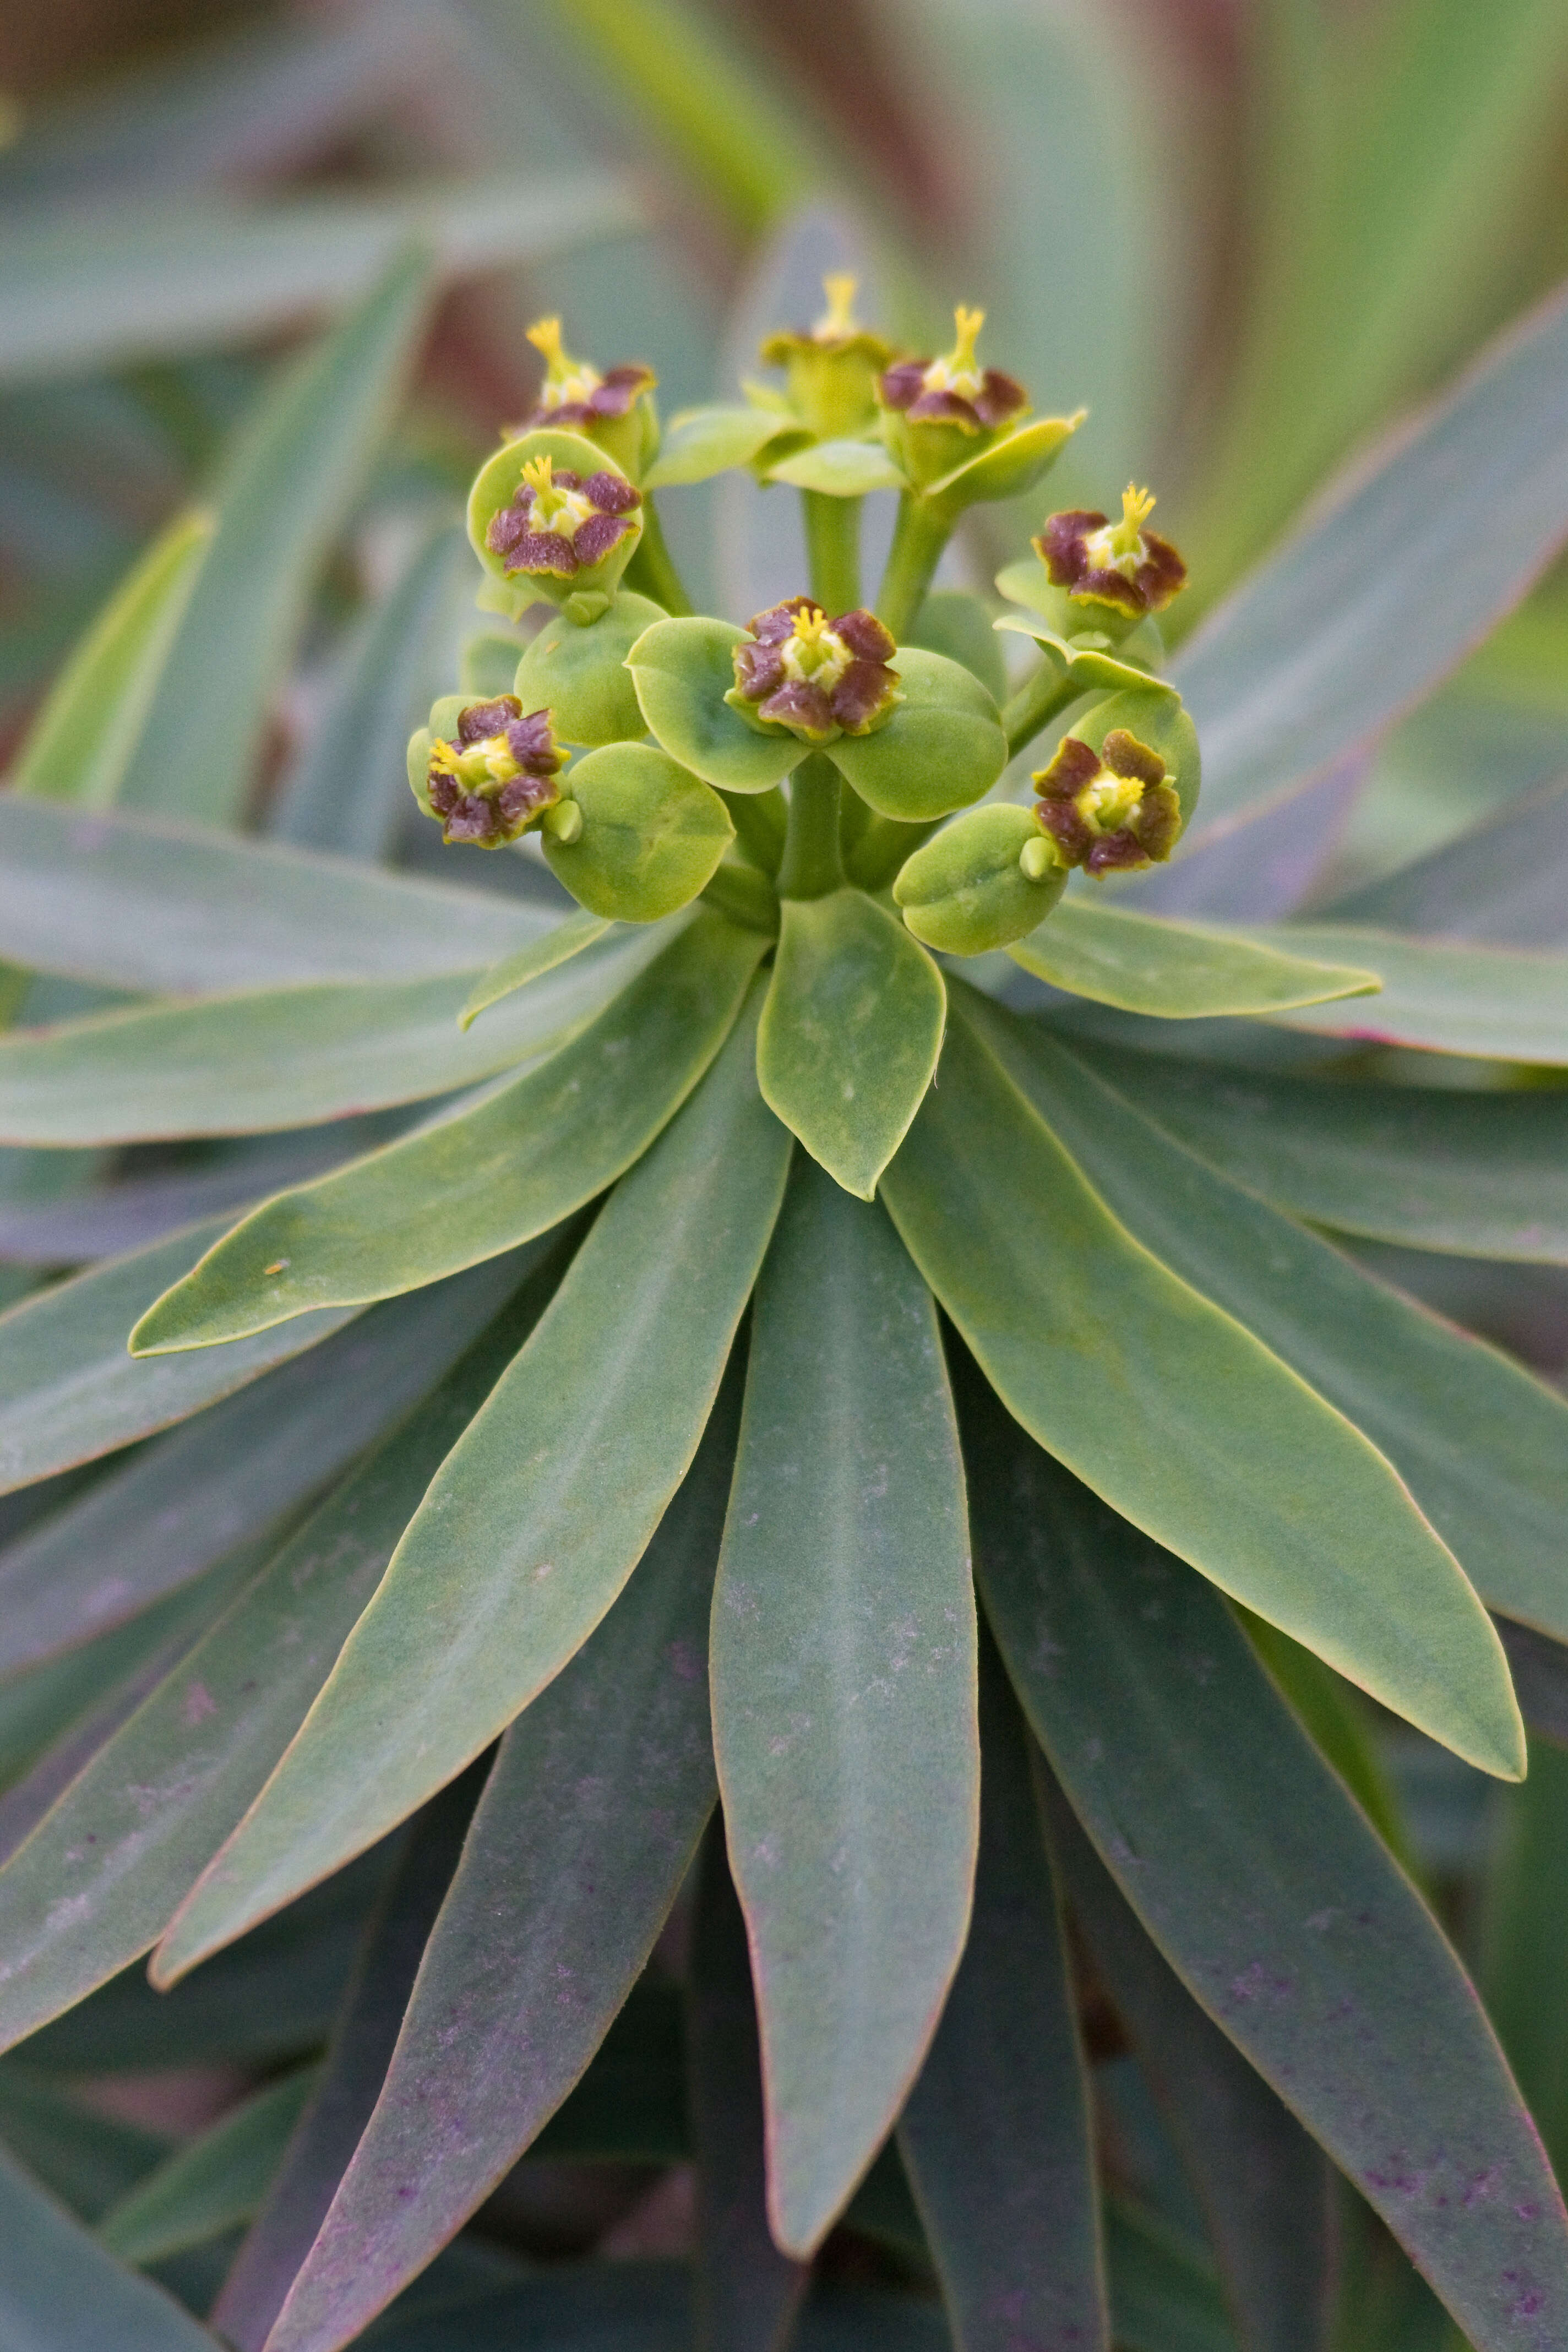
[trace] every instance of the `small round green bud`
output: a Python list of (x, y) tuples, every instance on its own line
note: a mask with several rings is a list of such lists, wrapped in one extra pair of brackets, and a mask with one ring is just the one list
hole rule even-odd
[(927, 946), (955, 955), (971, 956), (1003, 947), (1032, 931), (1056, 906), (1068, 875), (1031, 810), (1008, 803), (996, 803), (968, 812), (909, 857), (894, 883), (893, 894), (910, 930)]
[(578, 828), (566, 839), (542, 826), (542, 846), (552, 870), (584, 908), (595, 914), (624, 921), (647, 922), (674, 912), (698, 896), (716, 870), (733, 836), (733, 826), (720, 795), (662, 751), (641, 743), (616, 743), (591, 751), (574, 766), (570, 806), (578, 812)]
[(666, 617), (659, 605), (625, 590), (602, 614), (581, 626), (568, 604), (547, 620), (516, 667), (516, 692), (527, 707), (549, 706), (558, 735), (565, 741), (588, 748), (642, 738), (647, 730), (626, 657), (645, 630)]
[(563, 845), (569, 845), (580, 839), (584, 827), (584, 819), (581, 808), (574, 799), (563, 799), (545, 811), (539, 823), (539, 831)]

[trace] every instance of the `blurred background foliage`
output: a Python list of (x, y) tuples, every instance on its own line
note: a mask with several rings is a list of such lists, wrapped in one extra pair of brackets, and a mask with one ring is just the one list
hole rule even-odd
[[(1108, 505), (1131, 474), (1157, 486), (1161, 521), (1192, 562), (1189, 627), (1341, 467), (1352, 466), (1568, 268), (1568, 12), (1555, 0), (378, 0), (277, 10), (243, 0), (60, 0), (0, 15), (0, 755), (8, 758), (70, 645), (156, 532), (195, 498), (216, 509), (197, 629), (186, 633), (119, 792), (127, 805), (202, 812), (372, 858), (433, 859), (439, 845), (384, 788), (409, 725), (452, 673), (473, 583), (453, 526), (473, 466), (538, 381), (525, 323), (560, 309), (573, 349), (657, 367), (663, 411), (732, 393), (763, 329), (805, 316), (823, 266), (858, 259), (896, 336), (934, 349), (954, 299), (988, 306), (987, 354), (1025, 379), (1041, 410), (1089, 403), (1092, 415), (1052, 481), (1053, 503)], [(1384, 1726), (1388, 1815), (1480, 1978), (1551, 2148), (1568, 2155), (1568, 2042), (1559, 2022), (1568, 1766), (1546, 1749), (1524, 1790), (1502, 1792), (1406, 1731)], [(1436, 695), (1373, 748), (1321, 891), (1371, 879), (1568, 771), (1568, 572), (1560, 565)], [(792, 498), (731, 478), (668, 498), (665, 521), (699, 598), (744, 610), (796, 586)], [(1568, 1370), (1568, 1286), (1560, 1273), (1367, 1248), (1366, 1256), (1555, 1379)], [(438, 303), (386, 307), (347, 350), (316, 335), (412, 233), (441, 256)], [(542, 2173), (510, 2193), (530, 2243), (586, 2244), (647, 2187), (554, 2192)], [(1111, 2163), (1150, 2196), (1163, 2157), (1134, 2077), (1108, 2047), (1100, 2072)], [(83, 2046), (80, 2067), (167, 2066), (144, 1987), (125, 1994), (123, 2051)], [(216, 2043), (189, 2115), (156, 2107), (162, 2135), (202, 2122), (254, 2078)], [(982, 588), (1025, 517), (982, 509), (951, 575)], [(1422, 2294), (1404, 2266), (1367, 2284), (1357, 2344), (1400, 2341), (1392, 2301)], [(58, 1154), (4, 1155), (0, 1212), (62, 1190)], [(0, 2127), (23, 2156), (60, 2140), (13, 2086)], [(169, 2144), (127, 2121), (119, 2187)], [(523, 861), (495, 861), (464, 879), (528, 887)], [(82, 995), (34, 982), (28, 1019)], [(660, 2251), (658, 2210), (619, 2250)], [(0, 1299), (37, 1277), (0, 1265)]]

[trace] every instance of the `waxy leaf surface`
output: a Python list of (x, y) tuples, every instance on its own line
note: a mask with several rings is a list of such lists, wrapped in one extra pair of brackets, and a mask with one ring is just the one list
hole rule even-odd
[(1390, 1043), (1444, 1053), (1552, 1065), (1568, 1064), (1568, 957), (1405, 936), (1352, 926), (1303, 921), (1251, 933), (1258, 941), (1310, 956), (1361, 962), (1377, 971), (1384, 985), (1375, 1000), (1312, 1007), (1276, 1016), (1291, 1025), (1353, 1039)]
[(757, 1292), (740, 1450), (713, 1612), (713, 1724), (731, 1868), (747, 1919), (761, 2026), (768, 2128), (770, 2218), (780, 2247), (803, 2258), (816, 2249), (876, 2154), (923, 2059), (967, 1932), (978, 1822), (975, 1636), (962, 1469), (933, 1304), (879, 1207), (858, 1203), (810, 1161), (801, 1163)]
[(840, 888), (820, 898), (784, 901), (780, 941), (758, 1041), (758, 1076), (765, 1100), (810, 1152), (846, 1190), (869, 1201), (930, 1086), (942, 1045), (947, 995), (937, 966), (904, 927), (857, 889)]
[(621, 1591), (691, 1462), (779, 1207), (791, 1144), (756, 1094), (749, 1017), (689, 1107), (611, 1197), (535, 1331), (446, 1461), (402, 1539), (388, 1573), (274, 1778), (202, 1882), (165, 1945), (160, 1967), (173, 1976), (379, 1837), (483, 1748), (567, 1664)]
[(476, 983), (459, 1015), (459, 1025), (466, 1030), (482, 1012), (597, 943), (612, 928), (611, 919), (582, 911), (560, 920), (549, 931), (489, 969)]
[[(329, 1178), (282, 1194), (241, 1223), (145, 1317), (132, 1336), (138, 1352), (209, 1345), (260, 1330), (305, 1311), (405, 1292), (543, 1232), (597, 1194), (647, 1149), (702, 1075), (731, 1027), (764, 942), (714, 916), (701, 916), (574, 1041), (516, 1083)], [(460, 1042), (447, 1016), (447, 1051)]]
[(6, 2254), (0, 2274), (0, 2339), (17, 2352), (101, 2352), (111, 2342), (115, 2352), (215, 2352), (216, 2339), (161, 2287), (122, 2266), (0, 2147), (0, 2239)]
[(974, 1435), (977, 1561), (988, 1612), (1029, 1719), (1070, 1802), (1128, 1903), (1185, 1985), (1366, 2196), (1437, 2289), (1478, 2352), (1550, 2352), (1568, 2325), (1568, 2215), (1489, 2026), (1443, 1934), (1348, 1794), (1295, 1722), (1218, 1596), (1180, 1562), (1100, 1502), (983, 1402)]
[(1267, 1013), (1289, 1007), (1376, 992), (1376, 971), (1312, 961), (1284, 950), (1258, 947), (1245, 938), (1097, 904), (1087, 894), (1068, 896), (1039, 928), (1007, 950), (1023, 969), (1055, 986), (1127, 1011), (1163, 1018)]
[(987, 1049), (956, 1016), (938, 1080), (883, 1188), (910, 1250), (1012, 1412), (1131, 1520), (1469, 1761), (1510, 1778), (1522, 1770), (1522, 1734), (1497, 1636), (1461, 1570), (1371, 1443), (1247, 1330), (1158, 1262), (1113, 1215)]

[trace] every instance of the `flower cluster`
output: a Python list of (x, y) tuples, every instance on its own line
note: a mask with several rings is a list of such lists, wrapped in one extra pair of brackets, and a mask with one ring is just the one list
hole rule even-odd
[(605, 469), (584, 478), (568, 468), (557, 471), (546, 454), (524, 463), (521, 480), (510, 502), (492, 516), (485, 534), (486, 548), (501, 559), (506, 573), (545, 574), (567, 580), (599, 564), (635, 528), (629, 518), (642, 504), (641, 493), (621, 474)]
[(444, 840), (495, 848), (515, 840), (561, 796), (557, 778), (570, 756), (557, 746), (547, 709), (525, 714), (518, 696), (507, 695), (467, 706), (458, 713), (455, 739), (436, 738), (429, 742), (425, 791), (430, 811), (442, 822)]
[(1168, 858), (1182, 826), (1182, 806), (1162, 755), (1122, 727), (1109, 731), (1099, 751), (1075, 735), (1066, 737), (1052, 761), (1032, 778), (1040, 794), (1035, 811), (1064, 867), (1080, 866), (1091, 875), (1139, 868)]
[(809, 596), (798, 595), (759, 614), (747, 624), (753, 642), (738, 644), (734, 653), (735, 685), (724, 698), (746, 716), (786, 729), (805, 740), (820, 744), (841, 733), (864, 736), (889, 719), (899, 698), (898, 673), (888, 665), (896, 649), (893, 636), (871, 613), (858, 608), (830, 620)]
[(1186, 583), (1186, 564), (1170, 541), (1142, 528), (1156, 501), (1151, 493), (1130, 484), (1123, 494), (1121, 520), (1113, 525), (1100, 511), (1075, 509), (1054, 514), (1032, 543), (1043, 561), (1052, 585), (1066, 592), (1074, 602), (1108, 606), (1135, 622), (1167, 606)]
[(984, 311), (960, 307), (955, 313), (956, 340), (953, 351), (936, 359), (902, 361), (883, 373), (879, 394), (885, 408), (903, 413), (910, 423), (950, 425), (970, 436), (1008, 425), (1028, 409), (1028, 397), (1023, 386), (1001, 370), (981, 367), (976, 355), (977, 338), (984, 321)]

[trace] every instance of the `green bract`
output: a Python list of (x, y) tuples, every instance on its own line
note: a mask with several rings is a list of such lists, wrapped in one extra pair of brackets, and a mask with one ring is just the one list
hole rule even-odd
[(581, 812), (582, 826), (568, 835), (543, 837), (544, 854), (553, 872), (582, 906), (595, 915), (632, 922), (649, 922), (678, 910), (698, 895), (711, 877), (735, 833), (719, 795), (665, 753), (643, 743), (619, 743), (588, 753), (573, 768), (570, 803)]
[[(970, 310), (950, 352), (918, 358), (855, 321), (848, 275), (761, 346), (772, 385), (678, 417), (661, 446), (651, 368), (573, 357), (559, 320), (530, 330), (509, 437), (456, 518), (456, 407), (384, 446), (402, 385), (460, 381), (471, 404), (509, 346), (472, 343), (467, 304), (443, 305), (434, 371), (412, 367), (438, 268), (527, 260), (556, 283), (594, 184), (369, 190), (246, 215), (266, 292), (253, 335), (339, 297), (381, 252), (383, 274), (299, 366), (260, 393), (216, 488), (129, 572), (20, 741), (0, 798), (0, 2330), (40, 2352), (1562, 2352), (1568, 2344), (1568, 1410), (1552, 1285), (1568, 1261), (1568, 788), (1552, 783), (1430, 855), (1344, 824), (1344, 780), (1568, 538), (1568, 300), (1546, 305), (1227, 593), (1223, 503), (1189, 474), (1201, 596), (1217, 601), (1165, 667), (1162, 623), (1187, 575), (1118, 472), (1071, 494), (1096, 504), (972, 518), (1036, 551), (995, 572), (998, 597), (931, 585), (956, 520), (975, 500), (1016, 500), (1064, 446), (1077, 415), (1037, 417)], [(1077, 459), (1151, 441), (1152, 397), (1241, 431), (1257, 385), (1319, 388), (1345, 440), (1341, 347), (1310, 299), (1328, 255), (1347, 348), (1388, 354), (1426, 286), (1419, 372), (1454, 322), (1426, 314), (1436, 265), (1400, 256), (1379, 200), (1419, 222), (1445, 288), (1479, 251), (1507, 10), (1488, 12), (1444, 121), (1399, 113), (1376, 168), (1320, 221), (1310, 191), (1345, 167), (1333, 47), (1300, 139), (1284, 142), (1290, 202), (1308, 208), (1268, 318), (1303, 306), (1272, 375), (1256, 319), (1194, 400), (1160, 319), (1118, 321), (1110, 239), (1159, 143), (1082, 88), (1048, 10), (971, 11), (941, 62), (972, 124), (1043, 114), (1055, 176), (966, 248), (1022, 255), (998, 310), (1027, 323), (1037, 354), (1122, 372)], [(71, 196), (0, 242), (0, 374), (25, 373), (52, 315), (100, 372), (43, 397), (10, 383), (5, 562), (29, 533), (78, 535), (106, 573), (259, 361), (182, 356), (213, 289), (216, 200), (184, 192), (157, 268), (77, 184), (116, 169), (112, 142), (24, 128), (0, 181)], [(830, 225), (784, 231), (759, 271), (756, 225), (777, 223), (795, 131), (740, 69), (718, 76), (681, 0), (486, 16), (488, 83), (460, 100), (517, 146), (570, 143), (575, 106), (543, 79), (557, 41), (653, 110), (661, 147), (727, 189), (748, 282), (800, 285)], [(1554, 590), (1485, 677), (1486, 785), (1553, 746), (1565, 625)], [(579, 309), (649, 319), (695, 384), (712, 357), (656, 225), (584, 267)], [(233, 2110), (174, 2149), (79, 2095), (79, 2078), (202, 2067)], [(322, 114), (361, 33), (266, 53), (268, 120), (291, 140)], [(765, 582), (731, 611), (683, 578), (658, 501), (728, 467), (707, 579)], [(1403, 826), (1436, 826), (1476, 709), (1426, 720)], [(216, 170), (230, 103), (182, 81), (149, 118)], [(1455, 1948), (1426, 1906), (1435, 1880), (1479, 1966), (1546, 2146)], [(1511, 1840), (1489, 1894), (1462, 1857), (1480, 1836), (1478, 1774)], [(861, 501), (891, 491), (898, 513), (881, 577), (862, 576)], [(921, 315), (896, 208), (885, 215), (895, 316)], [(297, 645), (280, 777), (259, 757)], [(35, 657), (7, 632), (3, 675), (18, 709)], [(626, 192), (605, 184), (606, 227), (627, 230)]]

